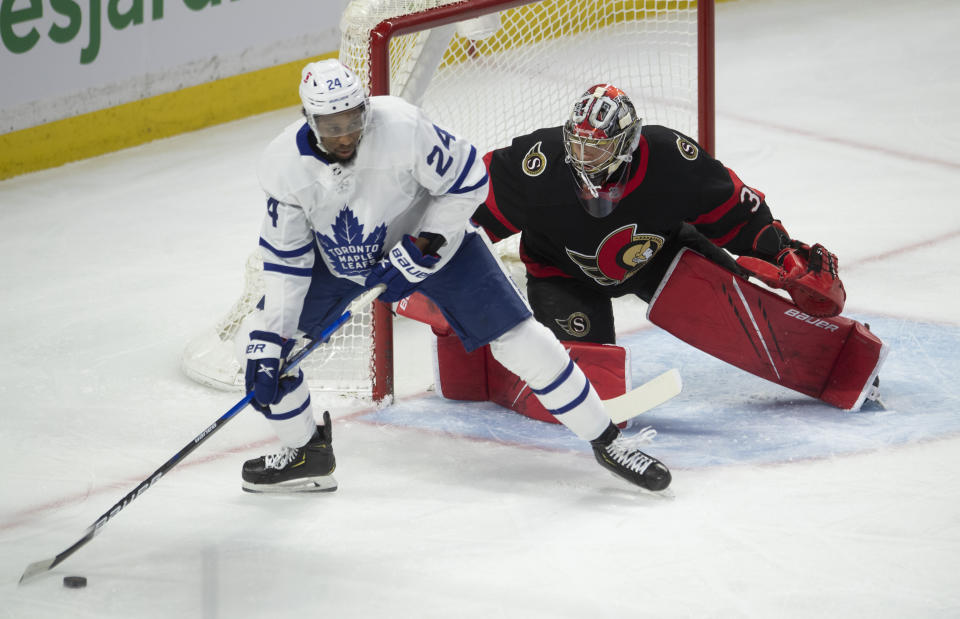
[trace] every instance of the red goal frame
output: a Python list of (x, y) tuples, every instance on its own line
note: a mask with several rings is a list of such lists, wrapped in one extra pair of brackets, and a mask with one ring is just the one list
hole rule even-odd
[[(543, 0), (464, 0), (458, 3), (439, 7), (384, 20), (371, 30), (369, 77), (371, 95), (387, 95), (390, 90), (389, 65), (389, 45), (391, 38), (482, 16), (487, 14), (538, 2)], [(698, 111), (698, 142), (709, 153), (715, 153), (715, 58), (714, 54), (715, 0), (701, 0), (697, 3)], [(377, 404), (393, 397), (394, 388), (393, 337), (393, 314), (390, 305), (376, 300), (372, 318), (373, 349), (372, 376), (372, 397)]]

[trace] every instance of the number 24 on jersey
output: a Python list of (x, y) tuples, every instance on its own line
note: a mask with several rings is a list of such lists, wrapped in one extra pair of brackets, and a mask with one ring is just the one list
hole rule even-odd
[(438, 176), (444, 176), (451, 166), (453, 162), (453, 157), (449, 152), (450, 144), (456, 140), (456, 137), (433, 124), (434, 129), (440, 140), (443, 148), (441, 150), (441, 145), (435, 145), (426, 158), (427, 163), (434, 166)]

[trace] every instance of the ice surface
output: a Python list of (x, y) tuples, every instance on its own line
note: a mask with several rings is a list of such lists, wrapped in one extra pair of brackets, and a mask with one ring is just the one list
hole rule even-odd
[[(24, 567), (68, 548), (94, 520), (240, 398), (186, 380), (177, 367), (182, 346), (232, 304), (242, 283), (242, 267), (259, 228), (260, 198), (253, 167), (262, 146), (298, 112), (287, 109), (0, 183), (2, 318), (0, 469), (0, 617), (492, 617), (960, 617), (960, 324), (957, 309), (960, 286), (960, 119), (954, 110), (960, 97), (960, 4), (933, 0), (912, 3), (746, 0), (717, 5), (718, 155), (748, 183), (761, 189), (794, 237), (823, 243), (840, 257), (851, 316), (866, 321), (892, 347), (882, 377), (888, 411), (845, 414), (727, 367), (644, 325), (642, 304), (618, 306), (623, 342), (631, 346), (635, 382), (676, 366), (684, 375), (685, 393), (639, 419), (660, 431), (650, 449), (674, 469), (673, 498), (639, 494), (606, 473), (564, 429), (527, 420), (490, 405), (448, 403), (429, 393), (429, 329), (405, 322), (398, 323), (400, 402), (385, 411), (353, 410), (334, 401), (338, 493), (295, 497), (258, 496), (240, 492), (240, 462), (276, 446), (264, 420), (246, 410), (106, 526), (97, 538), (45, 577), (18, 587)], [(63, 575), (86, 575), (86, 589), (64, 589)]]

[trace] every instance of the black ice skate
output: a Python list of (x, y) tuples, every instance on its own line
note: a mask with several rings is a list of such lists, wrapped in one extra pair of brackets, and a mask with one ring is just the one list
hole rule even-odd
[(336, 464), (332, 446), (331, 420), (328, 412), (324, 412), (324, 425), (317, 427), (317, 432), (306, 445), (298, 448), (283, 447), (280, 452), (246, 461), (242, 468), (243, 490), (248, 492), (265, 493), (320, 492), (337, 490), (337, 483), (332, 475)]
[(672, 479), (669, 470), (661, 462), (638, 449), (637, 445), (646, 439), (646, 435), (642, 433), (635, 437), (624, 437), (612, 422), (601, 436), (591, 441), (596, 459), (603, 466), (616, 475), (634, 484), (651, 491), (661, 491), (668, 487)]

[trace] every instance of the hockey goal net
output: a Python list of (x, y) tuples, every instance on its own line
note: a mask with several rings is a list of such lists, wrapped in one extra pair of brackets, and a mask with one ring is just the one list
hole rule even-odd
[[(698, 139), (706, 151), (713, 152), (713, 3), (678, 0), (351, 0), (342, 17), (340, 60), (359, 74), (371, 95), (394, 94), (422, 106), (430, 118), (474, 143), (481, 152), (509, 144), (512, 137), (540, 128), (562, 124), (575, 98), (590, 85), (601, 82), (615, 83), (631, 97), (645, 123), (669, 125)], [(387, 402), (393, 394), (392, 312), (380, 303), (358, 315), (330, 341), (302, 364), (312, 390), (340, 392)], [(247, 266), (247, 283), (243, 296), (213, 330), (191, 342), (183, 356), (183, 369), (195, 380), (220, 387), (242, 387), (242, 369), (231, 340), (244, 337), (242, 322), (262, 295), (255, 257)], [(508, 264), (516, 257), (515, 245), (498, 244), (498, 252)]]

